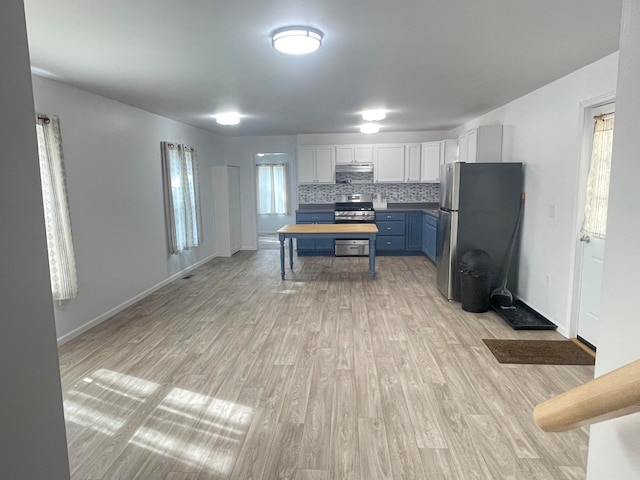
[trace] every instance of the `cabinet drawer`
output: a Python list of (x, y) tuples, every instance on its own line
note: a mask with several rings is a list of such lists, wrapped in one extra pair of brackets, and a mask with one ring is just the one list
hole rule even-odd
[(296, 223), (334, 223), (334, 212), (323, 212), (321, 213), (296, 213)]
[(406, 217), (406, 212), (376, 212), (375, 216), (376, 220), (385, 221), (399, 221), (404, 222)]
[(380, 221), (375, 223), (377, 227), (380, 235), (405, 235), (405, 221)]
[(396, 236), (378, 235), (376, 238), (376, 249), (382, 251), (387, 250), (391, 250), (400, 251), (405, 249), (405, 236)]

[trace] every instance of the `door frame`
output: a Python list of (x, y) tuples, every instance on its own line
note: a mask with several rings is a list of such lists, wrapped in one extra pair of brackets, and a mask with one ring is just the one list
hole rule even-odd
[(573, 275), (571, 279), (571, 296), (569, 304), (569, 338), (577, 338), (580, 302), (580, 292), (582, 272), (583, 252), (579, 240), (581, 232), (586, 202), (586, 194), (592, 147), (592, 136), (585, 133), (592, 127), (592, 110), (607, 104), (616, 102), (616, 92), (612, 91), (580, 102), (579, 123), (582, 127), (580, 138), (581, 145), (580, 156), (576, 171), (579, 180), (575, 205), (572, 249)]

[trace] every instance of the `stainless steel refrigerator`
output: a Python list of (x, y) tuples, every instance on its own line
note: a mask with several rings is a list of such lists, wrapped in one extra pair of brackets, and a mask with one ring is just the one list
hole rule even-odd
[[(436, 277), (438, 289), (448, 300), (460, 301), (460, 284), (458, 270), (459, 259), (468, 251), (478, 249), (486, 251), (492, 259), (492, 267), (489, 279), (490, 288), (494, 290), (499, 284), (511, 241), (520, 215), (521, 203), (523, 196), (523, 165), (519, 163), (468, 163), (459, 162), (442, 165), (441, 171), (439, 220), (437, 230), (436, 261)], [(508, 276), (507, 287), (514, 295), (517, 291), (517, 282), (519, 247), (519, 237), (516, 241)]]

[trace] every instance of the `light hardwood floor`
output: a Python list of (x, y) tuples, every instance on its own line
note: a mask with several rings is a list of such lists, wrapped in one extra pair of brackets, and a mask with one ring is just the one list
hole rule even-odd
[(299, 258), (284, 282), (280, 280), (278, 250), (261, 250), (213, 260), (60, 348), (60, 361), (72, 479), (158, 479), (181, 480), (210, 479), (362, 479), (582, 479), (585, 475), (588, 429), (559, 434), (542, 433), (534, 425), (531, 414), (536, 403), (593, 378), (593, 366), (500, 365), (484, 345), (481, 338), (526, 338), (561, 339), (557, 332), (513, 331), (493, 313), (473, 314), (462, 311), (459, 304), (448, 304), (436, 290), (433, 265), (423, 257), (377, 257), (377, 280), (369, 280), (366, 258)]

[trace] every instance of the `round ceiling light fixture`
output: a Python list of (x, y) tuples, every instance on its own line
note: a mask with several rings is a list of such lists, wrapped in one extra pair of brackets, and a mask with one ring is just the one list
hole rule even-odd
[(364, 121), (370, 122), (374, 121), (378, 121), (382, 120), (386, 118), (386, 112), (383, 110), (367, 110), (362, 113), (362, 117)]
[(379, 125), (368, 123), (360, 126), (360, 130), (362, 133), (369, 134), (378, 133), (380, 129)]
[(278, 28), (272, 35), (272, 46), (281, 52), (294, 55), (301, 55), (310, 53), (316, 51), (321, 45), (323, 34), (320, 30), (311, 27), (295, 26)]
[(239, 124), (240, 120), (240, 114), (237, 112), (228, 112), (224, 113), (221, 113), (214, 116), (218, 124), (223, 125), (235, 125)]

